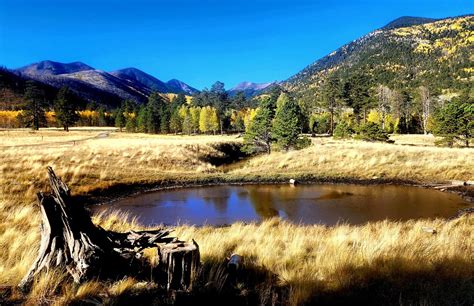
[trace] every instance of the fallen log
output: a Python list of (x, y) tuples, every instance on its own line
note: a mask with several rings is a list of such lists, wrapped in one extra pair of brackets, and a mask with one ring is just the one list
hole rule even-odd
[[(123, 233), (105, 230), (101, 227), (93, 224), (89, 214), (82, 204), (74, 202), (67, 185), (56, 176), (52, 168), (48, 166), (48, 171), (51, 193), (45, 193), (41, 192), (37, 194), (42, 217), (41, 243), (38, 256), (28, 272), (18, 286), (24, 290), (28, 289), (35, 276), (42, 271), (57, 267), (64, 267), (76, 283), (89, 279), (102, 278), (118, 278), (126, 275), (139, 276), (149, 270), (148, 262), (142, 258), (142, 251), (147, 248), (158, 248), (161, 244), (174, 243), (182, 243), (175, 238), (167, 236), (171, 231), (164, 229), (141, 231), (131, 231)], [(199, 265), (199, 249), (194, 241), (196, 248), (191, 258), (195, 267)], [(192, 281), (192, 274), (180, 276), (186, 280), (189, 287)], [(182, 270), (183, 275), (188, 270)], [(176, 257), (180, 251), (176, 251)]]

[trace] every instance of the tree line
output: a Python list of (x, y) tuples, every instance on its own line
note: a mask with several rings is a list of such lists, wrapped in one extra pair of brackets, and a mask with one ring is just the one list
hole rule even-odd
[[(257, 97), (248, 98), (241, 92), (233, 96), (229, 96), (222, 82), (218, 82), (191, 97), (180, 94), (169, 100), (157, 92), (152, 93), (145, 104), (140, 104), (132, 100), (125, 100), (119, 108), (107, 111), (102, 105), (89, 106), (94, 112), (96, 118), (90, 120), (91, 125), (109, 126), (114, 125), (122, 131), (149, 133), (220, 134), (232, 132), (245, 133), (245, 139), (258, 139), (256, 147), (270, 151), (270, 143), (274, 142), (279, 147), (285, 149), (301, 146), (300, 139), (297, 135), (302, 133), (317, 134), (326, 134), (345, 137), (360, 134), (362, 130), (370, 130), (379, 129), (381, 133), (433, 133), (451, 140), (443, 142), (450, 146), (460, 141), (467, 145), (473, 136), (473, 93), (465, 90), (451, 96), (449, 101), (446, 97), (434, 96), (430, 88), (422, 85), (414, 89), (391, 88), (383, 84), (374, 85), (366, 74), (353, 75), (349, 78), (342, 78), (332, 73), (316, 87), (302, 94), (295, 95), (280, 86), (276, 85)], [(27, 82), (24, 97), (25, 103), (17, 119), (24, 125), (36, 129), (46, 124), (45, 113), (46, 109), (53, 109), (56, 121), (66, 131), (80, 121), (84, 125), (84, 116), (80, 116), (71, 91), (66, 86), (60, 89), (51, 106), (47, 101), (43, 91), (33, 82)]]

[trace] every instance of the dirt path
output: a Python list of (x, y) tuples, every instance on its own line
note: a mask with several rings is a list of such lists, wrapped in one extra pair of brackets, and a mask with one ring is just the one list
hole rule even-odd
[(60, 146), (71, 145), (75, 145), (82, 142), (95, 139), (99, 139), (108, 138), (111, 132), (107, 131), (108, 132), (102, 132), (94, 136), (83, 138), (70, 140), (66, 141), (50, 142), (40, 143), (30, 144), (12, 145), (0, 146), (0, 148), (10, 148), (29, 147), (38, 147), (43, 146), (47, 147), (47, 146), (51, 147)]

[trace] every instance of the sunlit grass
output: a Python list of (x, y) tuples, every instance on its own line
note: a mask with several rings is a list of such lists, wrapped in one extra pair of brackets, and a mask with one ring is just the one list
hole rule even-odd
[[(39, 245), (40, 225), (39, 209), (35, 204), (35, 192), (47, 189), (46, 167), (51, 165), (76, 194), (84, 195), (118, 186), (128, 191), (128, 186), (194, 183), (204, 182), (209, 179), (224, 181), (259, 180), (294, 177), (370, 179), (376, 178), (437, 182), (454, 179), (470, 181), (474, 167), (474, 152), (470, 149), (433, 147), (431, 136), (397, 136), (396, 142), (423, 144), (423, 146), (409, 146), (353, 141), (337, 141), (330, 138), (313, 138), (314, 145), (302, 151), (278, 152), (253, 158), (228, 171), (212, 165), (206, 157), (223, 155), (213, 144), (217, 143), (242, 141), (234, 136), (164, 136), (141, 134), (112, 133), (106, 138), (91, 139), (75, 143), (62, 143), (72, 139), (89, 138), (101, 132), (84, 130), (67, 133), (47, 130), (36, 133), (17, 131), (0, 132), (1, 145), (13, 145), (18, 147), (2, 147), (0, 155), (0, 284), (15, 286), (26, 273), (36, 256)], [(280, 283), (291, 288), (290, 301), (295, 305), (316, 295), (349, 290), (348, 288), (370, 286), (374, 280), (383, 279), (389, 283), (402, 286), (407, 275), (423, 275), (441, 287), (446, 279), (472, 280), (474, 255), (473, 216), (449, 222), (442, 220), (423, 220), (403, 222), (379, 222), (358, 226), (340, 225), (333, 227), (296, 225), (276, 219), (257, 224), (236, 223), (225, 228), (181, 226), (176, 228), (174, 234), (182, 239), (194, 239), (199, 243), (203, 262), (220, 261), (235, 252), (242, 255), (254, 264), (276, 274)], [(49, 303), (65, 304), (89, 299), (100, 301), (139, 291), (144, 285), (133, 278), (103, 283), (92, 280), (79, 286), (71, 284), (62, 271), (51, 271), (37, 279), (26, 301), (30, 304)], [(141, 227), (133, 220), (128, 220), (126, 215), (95, 216), (94, 221), (106, 228), (120, 230)], [(424, 232), (423, 227), (434, 227), (438, 233), (434, 235)], [(58, 145), (41, 145), (40, 136)], [(153, 257), (154, 253), (147, 252), (147, 257)], [(430, 300), (429, 296), (419, 298)]]

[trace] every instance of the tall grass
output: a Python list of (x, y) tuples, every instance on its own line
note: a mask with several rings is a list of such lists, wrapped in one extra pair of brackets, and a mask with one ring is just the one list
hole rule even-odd
[[(469, 180), (474, 166), (472, 149), (446, 149), (429, 146), (407, 146), (321, 139), (314, 140), (315, 145), (305, 150), (260, 156), (240, 163), (238, 167), (226, 170), (213, 166), (208, 157), (223, 155), (213, 143), (220, 142), (239, 142), (232, 136), (158, 136), (139, 134), (112, 133), (108, 138), (91, 139), (76, 143), (64, 143), (64, 139), (89, 138), (97, 131), (80, 131), (75, 135), (52, 131), (31, 134), (27, 131), (0, 132), (2, 143), (18, 147), (2, 147), (0, 153), (0, 285), (15, 286), (25, 274), (35, 258), (38, 250), (40, 217), (35, 201), (35, 192), (47, 189), (46, 166), (51, 165), (78, 196), (119, 186), (192, 182), (198, 183), (209, 180), (256, 180), (292, 176), (302, 176), (368, 179), (375, 177), (430, 182), (454, 179)], [(330, 303), (336, 301), (354, 301), (367, 295), (369, 289), (373, 297), (388, 300), (395, 304), (401, 301), (407, 304), (427, 304), (440, 302), (455, 304), (473, 300), (474, 218), (468, 216), (454, 221), (428, 220), (401, 222), (384, 221), (358, 226), (340, 225), (333, 227), (298, 225), (275, 219), (258, 224), (236, 223), (224, 228), (182, 226), (175, 228), (175, 234), (183, 239), (195, 239), (200, 245), (203, 262), (210, 264), (221, 262), (234, 252), (245, 256), (248, 266), (257, 267), (275, 275), (279, 285), (289, 288), (288, 300), (294, 305), (314, 301)], [(150, 294), (154, 289), (153, 285), (130, 279), (112, 281), (105, 283), (92, 280), (79, 286), (73, 285), (62, 271), (50, 271), (37, 279), (28, 297), (12, 294), (10, 298), (31, 304), (50, 303), (67, 304), (82, 301), (114, 302), (125, 295)], [(141, 226), (121, 215), (111, 215), (106, 218), (97, 215), (93, 220), (107, 229), (122, 230)], [(438, 231), (434, 235), (423, 231), (423, 227), (432, 227)], [(48, 145), (41, 145), (39, 137), (48, 137)], [(16, 133), (12, 141), (10, 133)], [(19, 146), (30, 143), (35, 146)]]

